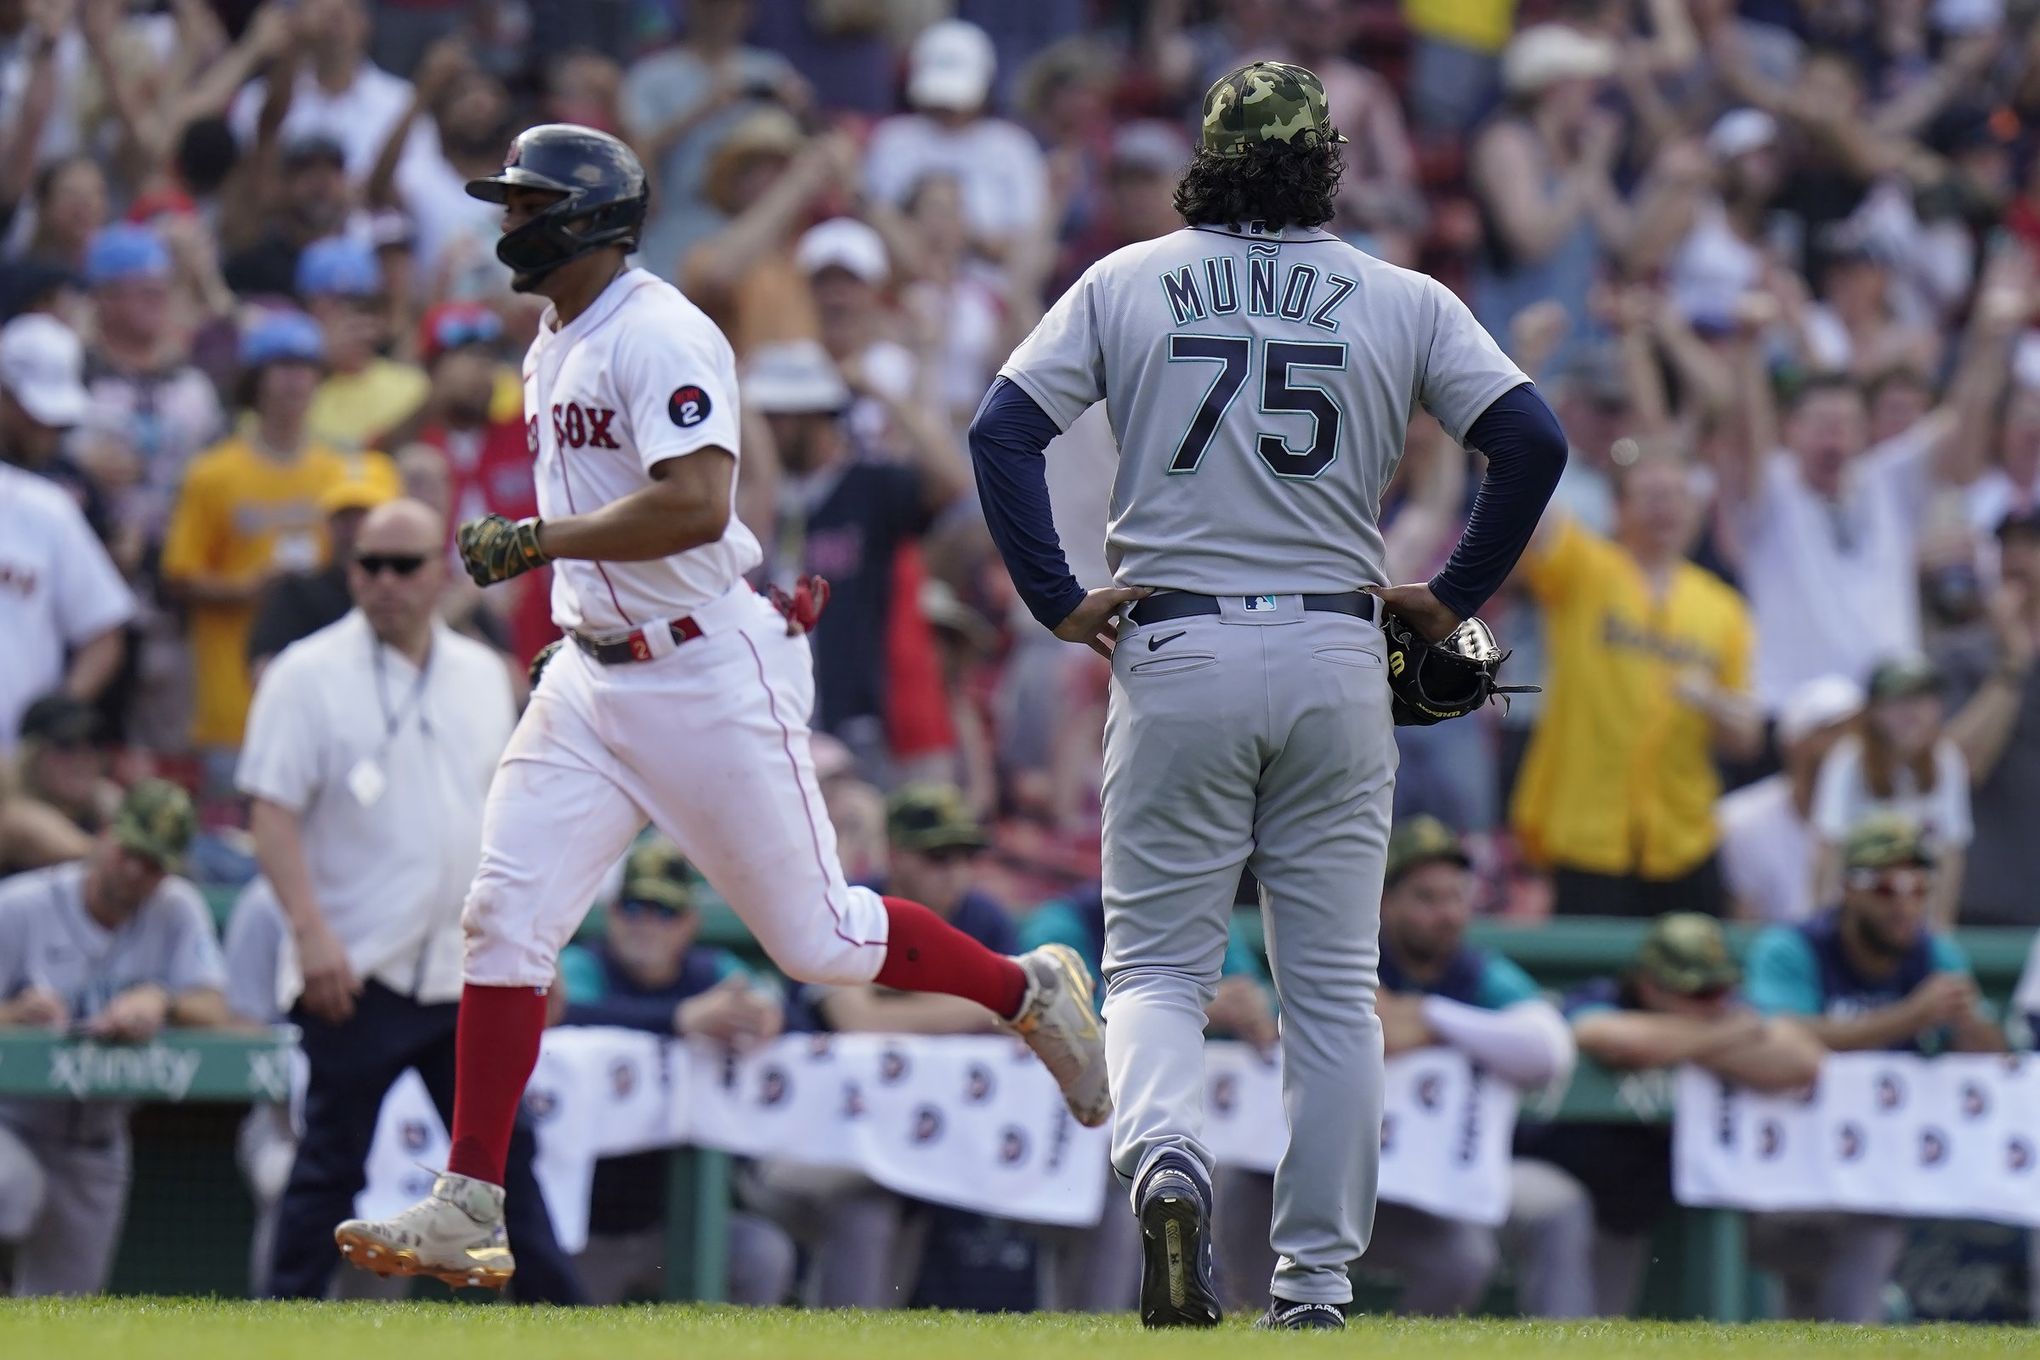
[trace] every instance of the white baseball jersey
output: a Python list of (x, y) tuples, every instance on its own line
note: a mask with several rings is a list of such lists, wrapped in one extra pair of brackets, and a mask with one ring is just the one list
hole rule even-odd
[[(737, 381), (733, 351), (715, 324), (672, 285), (638, 268), (620, 274), (587, 310), (563, 327), (549, 307), (522, 367), (527, 439), (534, 456), (540, 517), (586, 513), (647, 486), (654, 464), (711, 446), (739, 454)], [(624, 632), (652, 621), (681, 617), (719, 597), (763, 559), (755, 537), (735, 516), (733, 479), (731, 519), (721, 540), (664, 559), (630, 563), (557, 560), (553, 566), (552, 616), (561, 629), (599, 636)]]
[(136, 611), (132, 595), (70, 494), (49, 480), (0, 462), (0, 637), (7, 641), (0, 649), (0, 755), (12, 749), (21, 715), (34, 700), (58, 687), (64, 676), (65, 653), (128, 621)]
[(1108, 519), (1107, 555), (1118, 583), (1214, 594), (1331, 593), (1386, 581), (1378, 516), (1381, 497), (1401, 457), (1412, 407), (1421, 403), (1458, 441), (1494, 399), (1528, 380), (1449, 290), (1430, 277), (1383, 263), (1322, 230), (1267, 228), (1256, 222), (1245, 227), (1193, 227), (1122, 249), (1095, 263), (1053, 307), (1000, 371), (1064, 430), (1091, 404), (1104, 399), (1121, 454)]

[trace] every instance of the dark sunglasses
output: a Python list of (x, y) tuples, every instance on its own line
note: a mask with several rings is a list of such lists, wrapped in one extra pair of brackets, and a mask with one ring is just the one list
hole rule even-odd
[(647, 915), (654, 916), (667, 921), (675, 920), (684, 914), (682, 909), (667, 904), (645, 900), (624, 899), (616, 904), (617, 910), (624, 916), (635, 917)]
[(1732, 989), (1727, 984), (1715, 984), (1684, 992), (1683, 995), (1690, 1000), (1703, 1003), (1711, 1003), (1727, 997)]
[(355, 562), (364, 572), (372, 577), (387, 571), (392, 572), (401, 577), (409, 577), (422, 568), (428, 559), (424, 555), (412, 554), (387, 554), (365, 553), (355, 555)]

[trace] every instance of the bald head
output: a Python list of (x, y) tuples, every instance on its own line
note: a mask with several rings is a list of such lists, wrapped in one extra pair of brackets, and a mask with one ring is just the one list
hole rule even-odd
[(387, 502), (369, 511), (360, 526), (355, 539), (357, 554), (402, 554), (438, 556), (446, 542), (445, 522), (436, 510), (422, 501), (406, 497)]
[(357, 532), (352, 557), (347, 567), (350, 594), (382, 641), (416, 657), (422, 656), (447, 575), (445, 521), (430, 507), (415, 499), (399, 498), (370, 510)]

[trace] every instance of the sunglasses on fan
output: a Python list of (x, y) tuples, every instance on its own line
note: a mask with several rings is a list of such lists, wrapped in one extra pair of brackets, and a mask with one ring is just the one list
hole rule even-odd
[(357, 553), (353, 560), (369, 577), (378, 576), (387, 571), (402, 577), (409, 577), (422, 568), (428, 559), (423, 554)]

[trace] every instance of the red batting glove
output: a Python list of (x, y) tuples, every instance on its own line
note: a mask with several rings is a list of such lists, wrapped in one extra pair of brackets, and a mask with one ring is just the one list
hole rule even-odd
[(798, 636), (811, 631), (825, 609), (830, 597), (830, 583), (821, 575), (811, 575), (797, 582), (795, 589), (790, 593), (775, 585), (768, 587), (768, 598), (787, 621), (788, 636)]

